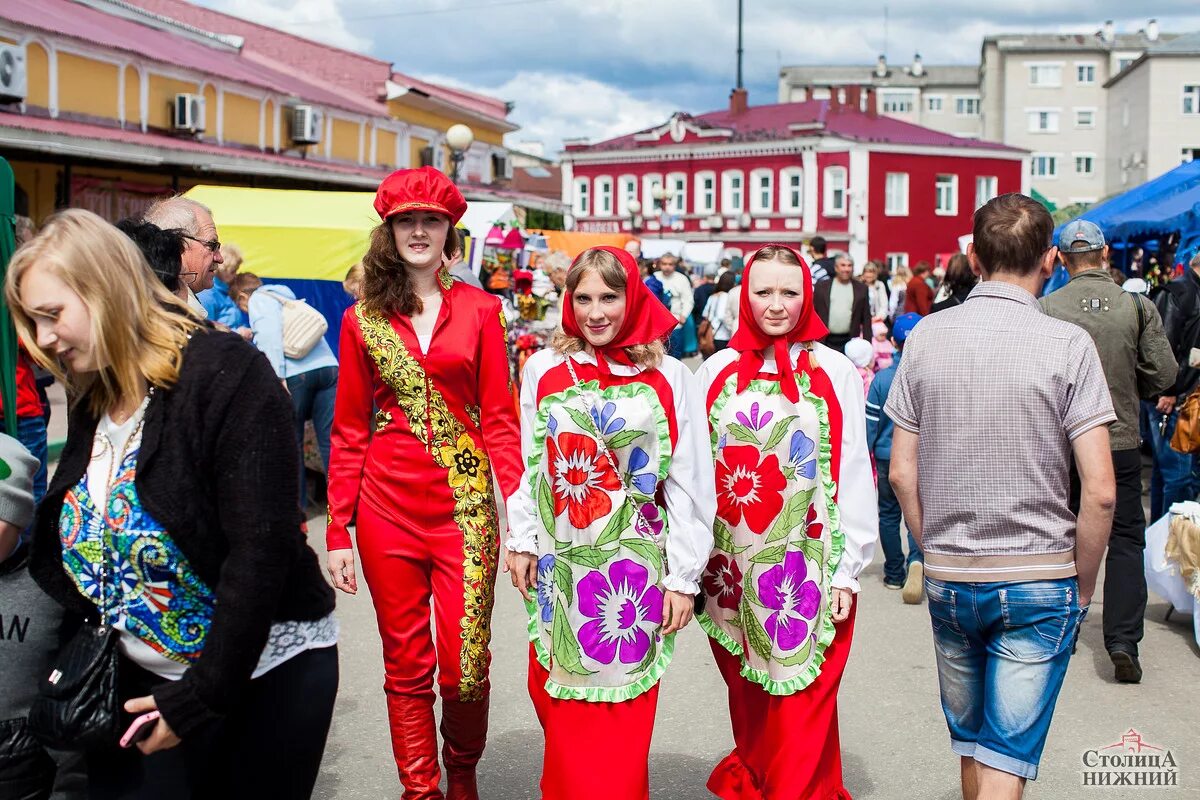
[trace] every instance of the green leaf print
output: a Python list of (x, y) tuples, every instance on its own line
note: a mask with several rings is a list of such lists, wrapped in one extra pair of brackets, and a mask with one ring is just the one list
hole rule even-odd
[(632, 502), (628, 498), (611, 517), (595, 543), (595, 547), (599, 548), (610, 544), (618, 540), (623, 532), (630, 529), (634, 511)]
[(597, 569), (609, 561), (614, 554), (615, 550), (605, 550), (589, 545), (581, 545), (571, 548), (562, 553), (560, 557), (580, 566)]
[(805, 539), (798, 543), (799, 548), (805, 555), (809, 559), (815, 562), (819, 566), (824, 564), (825, 560), (825, 543), (818, 539)]
[(780, 544), (767, 547), (755, 554), (750, 560), (751, 563), (773, 565), (778, 564), (782, 562), (786, 551), (786, 544)]
[(764, 628), (755, 615), (751, 606), (747, 604), (741, 604), (742, 629), (751, 648), (763, 659), (769, 661), (771, 657), (772, 646)]
[(811, 651), (813, 640), (811, 636), (805, 640), (805, 645), (795, 653), (789, 656), (779, 658), (778, 663), (783, 666), (789, 666), (787, 667), (802, 665), (808, 661)]
[(729, 433), (738, 440), (759, 446), (759, 441), (755, 432), (745, 426), (738, 423), (731, 423), (728, 427)]
[(802, 525), (806, 517), (808, 507), (814, 492), (810, 489), (792, 495), (784, 506), (765, 538), (765, 543), (772, 543), (783, 539), (787, 539), (798, 526)]
[(641, 559), (644, 563), (655, 566), (661, 576), (661, 553), (657, 545), (651, 541), (643, 537), (644, 538), (628, 538), (620, 541), (621, 546), (634, 551)]
[(561, 601), (557, 601), (555, 607), (553, 618), (551, 635), (553, 660), (557, 666), (569, 674), (581, 676), (588, 676), (594, 674), (583, 666), (581, 658), (579, 645), (575, 635), (568, 624), (566, 611)]
[(748, 602), (763, 608), (766, 608), (758, 596), (754, 578), (754, 570), (747, 567), (743, 579), (743, 600), (740, 605), (744, 608)]
[(778, 420), (772, 428), (763, 450), (771, 450), (779, 444), (787, 433), (789, 426), (798, 418), (796, 414), (788, 417)]
[(659, 648), (653, 641), (651, 645), (642, 661), (635, 667), (625, 674), (632, 676), (638, 675), (645, 672), (651, 668), (659, 653)]
[(594, 433), (596, 426), (595, 422), (588, 413), (579, 410), (574, 408), (569, 405), (565, 405), (564, 408), (576, 425), (582, 430), (590, 434)]
[(538, 493), (538, 509), (542, 524), (545, 530), (552, 535), (556, 529), (553, 501), (551, 493), (551, 488), (545, 476), (539, 476)]
[(556, 559), (554, 569), (553, 576), (554, 584), (563, 594), (568, 605), (573, 602), (573, 595), (574, 589), (571, 569), (569, 563), (562, 559)]
[(748, 546), (737, 546), (733, 540), (731, 531), (728, 528), (720, 519), (716, 519), (713, 527), (715, 549), (728, 553), (735, 554), (741, 553), (748, 549)]
[(640, 438), (649, 435), (645, 432), (636, 430), (625, 430), (618, 433), (606, 440), (606, 444), (610, 450), (617, 450), (627, 446)]

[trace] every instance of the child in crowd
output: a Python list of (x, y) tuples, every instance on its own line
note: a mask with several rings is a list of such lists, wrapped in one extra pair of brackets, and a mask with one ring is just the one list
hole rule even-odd
[(864, 396), (867, 391), (874, 376), (875, 350), (870, 342), (861, 338), (854, 338), (847, 342), (843, 351), (854, 364), (863, 380)]
[(876, 372), (891, 367), (896, 349), (889, 340), (887, 325), (881, 321), (877, 321), (872, 324), (873, 340), (872, 344), (875, 358), (874, 367)]

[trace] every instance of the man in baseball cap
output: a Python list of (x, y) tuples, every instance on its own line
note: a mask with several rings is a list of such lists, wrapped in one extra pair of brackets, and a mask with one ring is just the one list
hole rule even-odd
[[(1173, 386), (1177, 370), (1176, 359), (1157, 311), (1147, 297), (1125, 291), (1113, 281), (1109, 268), (1109, 250), (1100, 227), (1086, 220), (1075, 220), (1064, 226), (1058, 239), (1059, 255), (1071, 276), (1068, 283), (1040, 300), (1046, 314), (1081, 326), (1094, 341), (1106, 379), (1117, 420), (1110, 425), (1110, 441), (1116, 485), (1116, 505), (1106, 557), (1103, 593), (1103, 630), (1105, 643), (1118, 682), (1139, 683), (1142, 673), (1138, 646), (1143, 634), (1143, 620), (1147, 598), (1143, 562), (1145, 518), (1143, 513), (1139, 424), (1139, 399), (1154, 397)], [(1170, 434), (1158, 423), (1163, 417), (1152, 400), (1146, 404), (1150, 413), (1153, 445), (1159, 446), (1168, 451)], [(1072, 509), (1078, 509), (1079, 499), (1072, 497)]]

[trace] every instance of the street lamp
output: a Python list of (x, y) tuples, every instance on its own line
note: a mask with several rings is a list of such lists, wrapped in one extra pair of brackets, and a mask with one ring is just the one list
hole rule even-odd
[(629, 215), (631, 232), (635, 234), (639, 232), (639, 216), (642, 211), (642, 204), (637, 200), (632, 198), (627, 201), (626, 205)]
[(446, 131), (446, 142), (451, 151), (452, 169), (452, 181), (458, 183), (461, 165), (466, 152), (471, 146), (474, 140), (474, 134), (470, 127), (464, 124), (455, 124)]
[(662, 238), (662, 230), (670, 201), (674, 195), (674, 191), (667, 187), (662, 185), (656, 185), (651, 192), (652, 196), (657, 204), (661, 205), (661, 210), (659, 216), (660, 221), (659, 228), (659, 238)]

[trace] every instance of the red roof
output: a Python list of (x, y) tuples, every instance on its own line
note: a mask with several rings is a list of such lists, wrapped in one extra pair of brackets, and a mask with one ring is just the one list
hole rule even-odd
[[(808, 135), (826, 135), (859, 142), (882, 143), (928, 147), (944, 147), (978, 150), (1024, 152), (1020, 149), (994, 142), (956, 136), (874, 113), (864, 112), (853, 106), (832, 103), (828, 100), (814, 100), (805, 102), (753, 106), (740, 113), (724, 109), (695, 116), (680, 114), (682, 121), (701, 129), (731, 130), (729, 138), (713, 137), (712, 142), (743, 142), (791, 139)], [(661, 142), (639, 140), (635, 137), (660, 129), (660, 125), (591, 145), (568, 147), (569, 152), (621, 150), (655, 146)], [(665, 144), (675, 144), (669, 135), (665, 135)], [(798, 131), (790, 130), (791, 126), (806, 126)]]
[(353, 92), (371, 101), (377, 100), (389, 78), (405, 85), (413, 86), (432, 96), (502, 121), (507, 117), (508, 109), (505, 101), (466, 91), (427, 82), (399, 73), (393, 73), (389, 62), (322, 43), (181, 0), (124, 0), (131, 4), (183, 23), (215, 33), (235, 34), (244, 38), (243, 53), (316, 77), (322, 81)]
[(208, 75), (218, 76), (334, 107), (371, 115), (383, 115), (385, 111), (381, 103), (302, 79), (291, 71), (281, 70), (242, 56), (234, 50), (206, 44), (68, 0), (5, 0), (3, 14), (5, 19), (37, 29), (77, 39), (91, 44), (129, 52), (160, 63), (192, 69)]
[(335, 175), (360, 177), (378, 181), (388, 174), (388, 169), (334, 163), (245, 149), (239, 149), (156, 133), (144, 133), (136, 129), (121, 129), (80, 122), (18, 114), (0, 113), (0, 132), (6, 128), (33, 131), (46, 136), (38, 139), (40, 143), (52, 144), (55, 136), (77, 138), (191, 153), (205, 153), (233, 159), (264, 162), (301, 169), (325, 172)]

